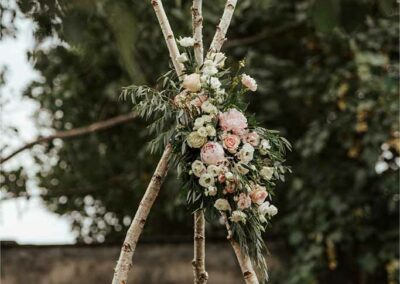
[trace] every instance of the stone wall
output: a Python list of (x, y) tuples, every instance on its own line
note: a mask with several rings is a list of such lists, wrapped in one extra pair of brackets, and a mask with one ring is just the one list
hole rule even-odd
[[(23, 246), (2, 244), (1, 254), (1, 284), (76, 284), (80, 283), (91, 284), (110, 284), (115, 263), (119, 254), (119, 246), (86, 246), (82, 245), (74, 246)], [(134, 268), (130, 276), (130, 283), (151, 284), (187, 284), (193, 281), (191, 262), (193, 254), (193, 248), (191, 243), (169, 244), (152, 244), (147, 243), (139, 245), (134, 257)], [(229, 245), (224, 242), (207, 244), (206, 251), (206, 261), (209, 274), (209, 284), (243, 284), (235, 257)], [(269, 259), (270, 268), (281, 266), (277, 260)]]

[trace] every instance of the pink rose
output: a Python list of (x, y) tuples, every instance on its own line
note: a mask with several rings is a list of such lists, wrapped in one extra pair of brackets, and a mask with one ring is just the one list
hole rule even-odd
[(239, 209), (243, 209), (242, 210), (250, 207), (251, 205), (251, 198), (243, 193), (242, 192), (239, 196), (239, 199), (237, 203)]
[(224, 183), (226, 179), (224, 174), (220, 174), (218, 177), (219, 184), (220, 183)]
[(247, 133), (242, 136), (243, 142), (244, 143), (248, 143), (253, 146), (258, 146), (260, 142), (260, 137), (257, 132), (253, 132), (255, 131)]
[(201, 88), (200, 74), (194, 73), (193, 74), (187, 75), (184, 79), (182, 85), (185, 89), (191, 92), (196, 92), (200, 90)]
[(250, 197), (253, 203), (260, 205), (264, 202), (268, 195), (268, 193), (265, 189), (265, 187), (258, 187), (258, 188), (250, 193)]
[(257, 84), (255, 80), (251, 77), (245, 74), (243, 74), (241, 80), (242, 84), (247, 88), (254, 92), (257, 90)]
[(227, 193), (234, 193), (235, 191), (235, 185), (233, 184), (229, 184), (225, 189)]
[(224, 152), (223, 148), (219, 143), (215, 142), (208, 142), (202, 147), (201, 152), (201, 159), (204, 163), (209, 164), (213, 164), (215, 165), (223, 162), (225, 158), (224, 156)]
[(220, 113), (219, 118), (219, 123), (221, 127), (224, 131), (231, 131), (235, 134), (240, 135), (244, 134), (245, 130), (247, 127), (247, 120), (245, 116), (239, 111), (236, 109), (231, 109), (224, 113)]
[(222, 137), (223, 147), (226, 149), (231, 153), (235, 153), (240, 143), (240, 139), (237, 135), (231, 134), (224, 134)]

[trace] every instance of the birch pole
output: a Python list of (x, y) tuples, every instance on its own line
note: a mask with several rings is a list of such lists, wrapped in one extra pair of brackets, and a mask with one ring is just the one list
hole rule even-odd
[(243, 252), (239, 245), (232, 237), (232, 232), (226, 215), (224, 212), (220, 212), (223, 218), (228, 234), (227, 238), (230, 242), (238, 260), (240, 268), (241, 268), (242, 274), (246, 284), (259, 284), (256, 273), (255, 272), (250, 258), (245, 254)]
[[(149, 213), (159, 192), (168, 170), (168, 164), (170, 155), (172, 150), (172, 145), (168, 144), (165, 149), (153, 175), (144, 195), (140, 203), (133, 220), (129, 228), (121, 249), (120, 255), (115, 268), (112, 284), (127, 284), (128, 273), (132, 267), (132, 258), (139, 238), (142, 232)], [(171, 60), (178, 76), (182, 77), (184, 68), (183, 65), (177, 62), (177, 58), (180, 54), (176, 43), (175, 38), (164, 9), (161, 0), (152, 0), (151, 3), (155, 12), (166, 42)]]
[[(207, 283), (208, 279), (208, 274), (205, 269), (205, 225), (204, 210), (199, 210), (194, 213), (194, 257), (192, 262), (194, 278), (194, 284), (203, 284)], [(196, 63), (200, 67), (203, 63), (204, 52), (203, 47), (203, 39), (202, 30), (203, 26), (202, 7), (202, 0), (193, 0), (192, 11), (192, 17), (193, 37), (195, 41), (194, 46), (194, 51)]]
[[(217, 27), (216, 31), (209, 49), (208, 54), (212, 53), (216, 53), (220, 51), (223, 45), (226, 40), (227, 31), (230, 25), (231, 21), (237, 2), (237, 0), (227, 0), (223, 14)], [(228, 221), (226, 214), (222, 212), (221, 214), (224, 218), (225, 223), (228, 233), (228, 237), (227, 237), (230, 242), (239, 263), (246, 284), (258, 284), (259, 282), (250, 259), (241, 249), (239, 244), (232, 238), (232, 233)]]

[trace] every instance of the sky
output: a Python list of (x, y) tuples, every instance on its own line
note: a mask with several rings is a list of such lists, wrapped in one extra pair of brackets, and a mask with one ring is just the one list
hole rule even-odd
[[(26, 53), (33, 45), (33, 34), (34, 26), (30, 20), (19, 18), (17, 22), (18, 32), (16, 38), (5, 38), (0, 41), (0, 70), (3, 66), (7, 66), (6, 79), (6, 86), (0, 90), (0, 101), (1, 105), (0, 118), (1, 130), (12, 125), (19, 130), (19, 137), (9, 137), (0, 134), (0, 150), (6, 145), (12, 145), (0, 154), (5, 155), (8, 151), (35, 139), (39, 134), (44, 135), (50, 131), (43, 129), (39, 129), (35, 126), (33, 115), (38, 108), (37, 103), (32, 100), (22, 97), (23, 90), (31, 81), (40, 78), (28, 61)], [(24, 198), (10, 200), (1, 200), (0, 194), (0, 240), (15, 241), (21, 244), (69, 244), (75, 242), (75, 237), (71, 230), (71, 223), (69, 219), (55, 214), (46, 209), (38, 195), (39, 191), (33, 178), (28, 183), (29, 194), (33, 196), (29, 201)], [(37, 166), (27, 150), (1, 165), (5, 170), (15, 168), (21, 165), (27, 170), (29, 176), (33, 176)]]

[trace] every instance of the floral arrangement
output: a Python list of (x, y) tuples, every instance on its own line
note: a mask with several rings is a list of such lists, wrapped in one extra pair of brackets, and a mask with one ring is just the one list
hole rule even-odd
[(184, 65), (185, 75), (178, 79), (171, 70), (161, 78), (162, 92), (146, 87), (130, 86), (124, 90), (123, 96), (131, 95), (135, 110), (143, 117), (155, 119), (150, 129), (159, 135), (150, 144), (153, 151), (167, 143), (171, 143), (175, 154), (174, 159), (178, 167), (179, 175), (182, 181), (188, 204), (192, 211), (204, 209), (208, 220), (218, 220), (221, 216), (230, 232), (232, 238), (239, 242), (242, 249), (249, 255), (266, 279), (265, 245), (261, 234), (278, 210), (272, 203), (273, 190), (277, 180), (284, 180), (284, 174), (291, 170), (283, 165), (286, 149), (290, 149), (290, 143), (275, 131), (259, 127), (254, 118), (245, 114), (246, 105), (244, 101), (246, 94), (257, 90), (257, 82), (251, 77), (241, 72), (245, 61), (240, 61), (237, 71), (232, 75), (230, 69), (225, 67), (226, 56), (222, 53), (209, 53), (200, 67), (195, 63), (193, 51), (194, 38), (185, 37), (177, 40), (183, 51), (176, 60)]

